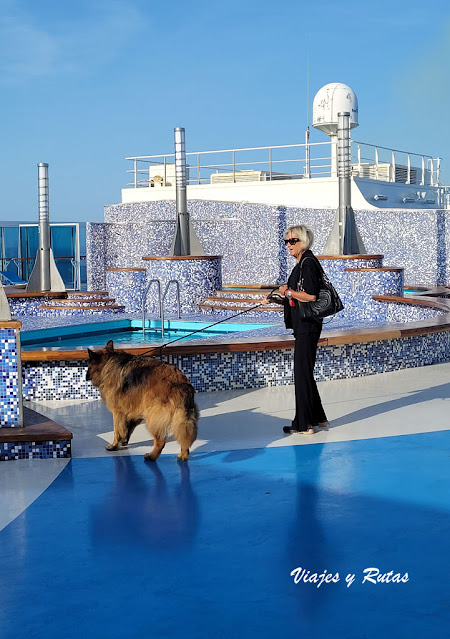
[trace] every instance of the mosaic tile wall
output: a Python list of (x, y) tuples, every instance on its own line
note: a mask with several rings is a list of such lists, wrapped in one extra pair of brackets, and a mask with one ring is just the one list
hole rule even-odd
[(133, 271), (128, 270), (124, 271), (111, 270), (106, 272), (106, 287), (111, 297), (115, 299), (115, 303), (125, 306), (125, 312), (141, 312), (142, 305), (141, 301), (144, 294), (146, 283), (146, 271), (137, 269)]
[(23, 362), (22, 366), (23, 382), (23, 400), (76, 399), (100, 399), (99, 391), (90, 383), (86, 381), (87, 362), (79, 361), (63, 361), (56, 362)]
[[(315, 371), (316, 380), (321, 381), (357, 377), (444, 362), (450, 359), (450, 331), (407, 338), (338, 346), (319, 347)], [(206, 392), (293, 384), (293, 349), (268, 351), (190, 355), (169, 355), (167, 360), (181, 369), (188, 376), (197, 392)], [(87, 362), (46, 362), (34, 363), (26, 362), (23, 367), (24, 379), (24, 398), (31, 400), (54, 399), (99, 399), (99, 392), (85, 378)]]
[[(391, 302), (387, 303), (371, 300), (371, 294), (370, 289), (365, 296), (361, 296), (360, 303), (347, 301), (343, 311), (333, 317), (324, 319), (324, 328), (328, 327), (331, 330), (354, 328), (361, 328), (360, 322), (364, 320), (364, 326), (379, 325), (391, 322), (406, 323), (412, 321), (418, 321), (435, 317), (446, 314), (446, 311), (431, 307), (419, 307), (414, 305)], [(261, 322), (269, 322), (280, 321), (280, 316), (274, 317), (274, 313), (254, 311), (246, 311), (244, 317), (250, 320)], [(208, 309), (202, 308), (201, 313), (213, 321), (225, 317), (229, 317), (233, 312), (232, 310)]]
[[(438, 210), (405, 211), (395, 210), (355, 211), (356, 221), (366, 247), (370, 252), (383, 254), (385, 266), (397, 266), (404, 267), (405, 273), (405, 283), (412, 286), (427, 285), (434, 286), (450, 283), (450, 211)], [(410, 238), (416, 238), (413, 243)]]
[(137, 223), (105, 224), (101, 223), (87, 224), (86, 239), (87, 289), (93, 291), (106, 289), (105, 269), (110, 268), (141, 268), (145, 266), (142, 260), (142, 256), (155, 255), (167, 255), (170, 249), (175, 226), (174, 220), (158, 220), (147, 223)]
[(34, 442), (20, 442), (0, 443), (0, 461), (4, 461), (24, 459), (37, 459), (60, 458), (71, 458), (71, 440), (52, 441), (48, 441)]
[(59, 305), (55, 299), (46, 296), (37, 298), (8, 298), (12, 317), (19, 319), (33, 317), (49, 318), (53, 317), (79, 315), (95, 315), (107, 313), (120, 313), (123, 309), (115, 309), (107, 306), (108, 302), (99, 301), (94, 304), (105, 307), (101, 309), (92, 309), (88, 308), (91, 303), (88, 297), (84, 296), (81, 298), (77, 297), (73, 294), (69, 294), (69, 298), (74, 300), (74, 304), (78, 308), (67, 308), (62, 303), (58, 308), (46, 309), (38, 308), (43, 305)]
[[(290, 268), (281, 237), (287, 226), (300, 222), (305, 223), (313, 228), (316, 238), (314, 251), (320, 255), (332, 226), (335, 213), (329, 209), (308, 209), (239, 203), (226, 203), (192, 200), (187, 203), (194, 227), (207, 255), (223, 255), (223, 283), (276, 283), (285, 281)], [(413, 211), (387, 210), (355, 211), (355, 218), (368, 253), (385, 255), (384, 265), (404, 267), (405, 283), (409, 285), (434, 285), (450, 283), (450, 211), (430, 210)], [(88, 281), (89, 289), (105, 287), (104, 270), (109, 267), (141, 266), (140, 260), (143, 255), (166, 255), (173, 235), (175, 212), (175, 202), (148, 202), (150, 203), (118, 204), (105, 207), (105, 223), (87, 225)], [(419, 246), (411, 241), (411, 236), (424, 239)]]
[(18, 355), (18, 345), (19, 329), (0, 327), (0, 427), (18, 427), (21, 425), (22, 417), (21, 413), (22, 409), (20, 393), (19, 375), (20, 365), (20, 350)]
[[(343, 269), (340, 274), (336, 271), (339, 265), (333, 265), (334, 269), (332, 280), (336, 287), (344, 304), (344, 310), (341, 315), (347, 319), (364, 321), (379, 322), (385, 318), (386, 310), (386, 305), (373, 300), (372, 295), (388, 295), (403, 296), (403, 271), (346, 271), (345, 268), (349, 267), (348, 260), (346, 264), (342, 264)], [(328, 273), (330, 260), (323, 266)], [(410, 311), (405, 308), (404, 312), (406, 318)]]
[[(221, 257), (208, 259), (148, 261), (143, 262), (147, 268), (147, 282), (157, 278), (161, 283), (161, 294), (164, 295), (169, 280), (178, 280), (180, 287), (180, 299), (181, 313), (198, 311), (197, 305), (214, 292), (222, 287), (221, 266)], [(175, 313), (177, 309), (177, 300), (176, 285), (172, 283), (167, 291), (167, 295), (164, 301), (164, 313)], [(158, 301), (157, 288), (154, 284), (147, 294), (147, 311), (154, 313), (158, 312)]]
[(11, 314), (14, 318), (27, 316), (41, 316), (43, 311), (38, 308), (42, 305), (51, 304), (53, 299), (48, 296), (41, 297), (34, 298), (24, 297), (8, 297)]
[[(189, 206), (192, 222), (206, 255), (223, 255), (222, 276), (224, 283), (240, 283), (244, 278), (246, 283), (268, 283), (285, 281), (288, 273), (288, 255), (280, 239), (286, 227), (299, 219), (292, 214), (288, 215), (286, 208), (257, 205), (190, 201)], [(175, 203), (143, 203), (126, 205), (115, 205), (105, 208), (105, 224), (87, 224), (87, 249), (88, 289), (104, 286), (104, 269), (110, 267), (141, 266), (141, 257), (145, 255), (167, 255), (173, 234), (175, 213)], [(319, 211), (305, 210), (302, 217), (306, 223), (326, 228), (328, 234), (332, 225), (333, 213), (325, 210)], [(117, 243), (112, 240), (117, 234), (122, 238), (126, 237), (129, 247), (123, 252), (116, 250)], [(143, 248), (138, 236), (152, 236)], [(317, 246), (324, 245), (326, 237), (321, 240), (319, 232)], [(124, 221), (134, 220), (135, 224), (128, 224)], [(162, 220), (164, 215), (170, 220)], [(89, 257), (92, 250), (94, 256)]]
[(377, 259), (357, 259), (331, 260), (321, 259), (320, 262), (323, 268), (338, 291), (344, 295), (348, 286), (348, 272), (344, 269), (351, 268), (381, 268), (383, 265), (383, 258), (381, 257)]

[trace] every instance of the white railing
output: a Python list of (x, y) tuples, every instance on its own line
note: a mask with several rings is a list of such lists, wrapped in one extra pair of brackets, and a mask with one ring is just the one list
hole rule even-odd
[(438, 199), (437, 204), (437, 208), (450, 210), (450, 186), (440, 186), (437, 190)]
[[(187, 169), (187, 183), (191, 185), (302, 179), (337, 176), (335, 141), (328, 142), (219, 150), (186, 153)], [(351, 145), (352, 159), (352, 176), (384, 181), (433, 186), (439, 186), (440, 159), (418, 154), (352, 141)], [(126, 184), (134, 188), (175, 186), (175, 171), (174, 154), (128, 157), (127, 160), (133, 163), (133, 168), (127, 170), (132, 176), (132, 181)]]
[(352, 140), (351, 147), (352, 176), (384, 181), (427, 186), (439, 186), (440, 172), (440, 158), (433, 158), (429, 156), (378, 146)]
[[(332, 171), (330, 141), (321, 143), (286, 145), (267, 147), (242, 148), (186, 153), (188, 184), (211, 184), (223, 182), (266, 181), (330, 176)], [(175, 186), (174, 154), (132, 157), (125, 158), (133, 163), (133, 168), (126, 171), (133, 175), (133, 181), (126, 184), (135, 188), (154, 186)]]

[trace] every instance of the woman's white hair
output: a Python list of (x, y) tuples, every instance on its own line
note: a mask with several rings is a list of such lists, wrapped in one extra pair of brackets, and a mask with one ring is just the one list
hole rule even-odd
[(308, 227), (304, 225), (294, 225), (296, 226), (291, 226), (285, 231), (284, 236), (285, 240), (289, 233), (302, 241), (304, 251), (308, 250), (313, 246), (314, 240), (314, 235), (312, 230)]

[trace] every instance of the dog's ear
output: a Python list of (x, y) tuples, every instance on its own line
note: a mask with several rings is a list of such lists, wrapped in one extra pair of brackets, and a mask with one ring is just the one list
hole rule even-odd
[(111, 338), (107, 343), (105, 348), (107, 352), (114, 352), (114, 348), (113, 341)]
[(87, 350), (89, 358), (89, 362), (96, 362), (100, 361), (101, 357), (101, 353), (96, 352), (91, 350), (88, 348)]

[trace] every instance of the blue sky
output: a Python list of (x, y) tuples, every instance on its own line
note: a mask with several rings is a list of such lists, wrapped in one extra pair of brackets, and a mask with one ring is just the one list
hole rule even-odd
[[(353, 88), (359, 100), (359, 127), (352, 136), (365, 142), (442, 157), (442, 182), (450, 185), (450, 131), (446, 120), (450, 98), (450, 8), (448, 1), (380, 0), (374, 2), (241, 0), (152, 3), (142, 0), (79, 0), (75, 3), (56, 0), (0, 0), (0, 68), (2, 137), (2, 205), (0, 220), (37, 220), (37, 162), (50, 163), (50, 221), (102, 221), (104, 204), (120, 203), (120, 190), (128, 180), (126, 156), (173, 152), (173, 127), (185, 126), (187, 151), (302, 143), (307, 122), (306, 51), (309, 42), (310, 104), (317, 89), (330, 82), (344, 82)], [(312, 141), (326, 141), (325, 135), (314, 131)]]

